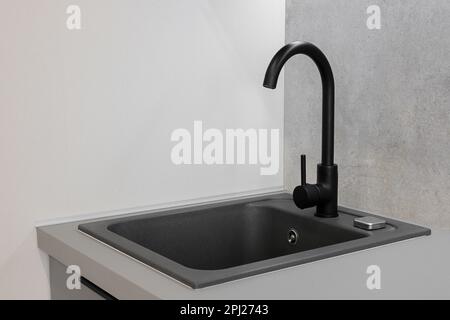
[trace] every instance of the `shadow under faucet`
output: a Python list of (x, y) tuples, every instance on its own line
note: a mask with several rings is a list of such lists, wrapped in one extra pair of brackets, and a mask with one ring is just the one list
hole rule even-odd
[(284, 46), (277, 52), (271, 61), (266, 71), (263, 86), (275, 90), (280, 72), (286, 62), (293, 56), (299, 54), (307, 55), (314, 61), (320, 72), (322, 83), (322, 93), (323, 97), (322, 112), (322, 161), (317, 167), (317, 184), (311, 184), (306, 183), (306, 155), (301, 155), (301, 185), (295, 188), (293, 194), (293, 198), (296, 205), (302, 209), (317, 206), (316, 216), (329, 218), (338, 216), (337, 206), (338, 200), (338, 169), (334, 161), (334, 79), (331, 67), (326, 57), (321, 50), (311, 43), (305, 42), (295, 41)]

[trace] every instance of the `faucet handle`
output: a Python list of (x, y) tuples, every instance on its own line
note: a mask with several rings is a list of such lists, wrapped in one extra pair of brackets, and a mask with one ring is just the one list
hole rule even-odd
[(302, 154), (301, 157), (301, 185), (296, 187), (293, 192), (293, 198), (294, 202), (299, 208), (303, 209), (312, 207), (318, 205), (320, 202), (320, 193), (321, 195), (320, 187), (316, 184), (306, 184), (306, 155)]
[(301, 185), (304, 186), (306, 185), (306, 156), (307, 155), (303, 154), (301, 156)]

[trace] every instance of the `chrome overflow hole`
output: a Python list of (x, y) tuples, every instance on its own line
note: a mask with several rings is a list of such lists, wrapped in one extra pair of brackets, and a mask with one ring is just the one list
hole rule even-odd
[(298, 239), (298, 233), (295, 229), (291, 228), (291, 230), (290, 228), (287, 235), (287, 239), (289, 243), (289, 244), (293, 245), (297, 243)]

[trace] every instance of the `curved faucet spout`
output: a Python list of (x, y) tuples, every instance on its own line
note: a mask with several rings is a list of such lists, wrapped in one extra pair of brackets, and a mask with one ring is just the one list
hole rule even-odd
[(264, 87), (272, 89), (276, 88), (279, 75), (281, 70), (286, 62), (293, 56), (299, 54), (303, 54), (309, 56), (315, 63), (319, 70), (321, 76), (323, 97), (322, 116), (322, 165), (329, 166), (334, 165), (334, 79), (331, 67), (326, 57), (321, 50), (311, 43), (297, 41), (288, 44), (281, 48), (275, 55), (271, 61), (267, 69), (264, 80)]
[(331, 67), (326, 57), (321, 50), (311, 43), (297, 41), (288, 44), (281, 48), (275, 55), (271, 61), (267, 69), (263, 85), (268, 88), (275, 89), (280, 72), (286, 62), (293, 56), (299, 54), (303, 54), (309, 56), (315, 63), (319, 70), (321, 76), (323, 97), (322, 114), (322, 161), (317, 167), (317, 184), (311, 184), (306, 183), (306, 158), (303, 154), (301, 158), (302, 184), (296, 187), (293, 192), (293, 199), (295, 204), (301, 209), (317, 206), (316, 216), (329, 218), (338, 216), (338, 174), (337, 165), (334, 164), (334, 80)]

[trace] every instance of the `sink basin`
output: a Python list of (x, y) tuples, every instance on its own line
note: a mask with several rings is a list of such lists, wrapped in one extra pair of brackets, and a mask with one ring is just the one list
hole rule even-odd
[(319, 218), (314, 216), (314, 209), (298, 210), (288, 193), (269, 196), (175, 209), (159, 212), (137, 214), (123, 217), (96, 221), (79, 225), (79, 230), (193, 288), (199, 288), (278, 269), (418, 236), (430, 234), (430, 230), (422, 227), (386, 218), (386, 228), (369, 231), (353, 227), (353, 218), (367, 216), (368, 214), (344, 208), (339, 208), (339, 218)]
[[(247, 204), (224, 206), (216, 209), (206, 209), (184, 214), (163, 216), (154, 218), (150, 217), (115, 223), (108, 226), (108, 230), (189, 268), (205, 270), (213, 270), (229, 268), (253, 262), (313, 249), (365, 237), (363, 233), (333, 225), (324, 224), (291, 211), (283, 211), (276, 207), (266, 206), (261, 203), (257, 205)], [(288, 242), (289, 231), (294, 232), (293, 236), (300, 239)]]

